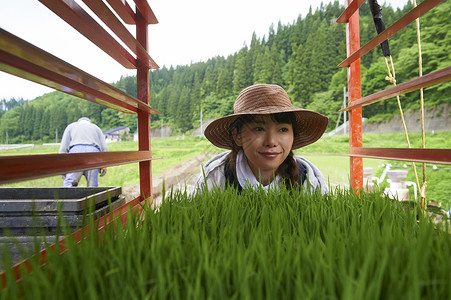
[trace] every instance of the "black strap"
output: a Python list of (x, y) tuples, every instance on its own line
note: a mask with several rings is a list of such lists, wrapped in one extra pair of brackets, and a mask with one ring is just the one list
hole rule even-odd
[[(243, 188), (242, 188), (232, 170), (231, 169), (228, 160), (225, 164), (224, 168), (224, 172), (226, 180), (226, 184), (230, 186), (233, 186), (238, 189), (238, 192), (241, 192)], [(307, 169), (302, 163), (298, 163), (299, 177), (298, 181), (298, 185), (301, 187), (304, 183), (307, 177)]]
[(230, 165), (229, 160), (227, 160), (224, 167), (224, 172), (226, 180), (226, 184), (230, 186), (235, 186), (233, 187), (237, 188), (239, 193), (241, 192), (243, 188), (241, 186), (238, 182), (237, 178), (236, 177), (232, 171), (230, 167)]
[[(382, 18), (381, 8), (377, 2), (377, 0), (368, 0), (373, 19), (376, 29), (376, 30), (379, 35), (381, 32), (385, 30), (385, 26), (383, 21)], [(390, 51), (389, 47), (388, 40), (386, 40), (381, 43), (381, 47), (383, 54), (385, 57), (390, 56)]]
[(307, 169), (302, 163), (298, 163), (299, 167), (298, 166), (299, 173), (299, 177), (298, 182), (299, 186), (302, 186), (304, 183), (307, 177)]

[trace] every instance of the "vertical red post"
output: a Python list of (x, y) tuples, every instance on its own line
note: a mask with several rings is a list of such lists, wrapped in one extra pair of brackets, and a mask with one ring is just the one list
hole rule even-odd
[[(348, 101), (349, 105), (354, 101), (361, 98), (361, 79), (360, 58), (347, 67), (348, 85)], [(346, 34), (347, 56), (349, 56), (360, 48), (359, 14), (359, 10), (357, 10), (349, 19), (346, 25)], [(362, 147), (362, 107), (351, 110), (349, 116), (349, 147)], [(356, 191), (363, 187), (363, 162), (362, 158), (352, 157), (350, 159), (350, 178), (352, 187)], [(347, 0), (348, 5), (354, 0)]]
[[(139, 149), (141, 151), (151, 151), (150, 119), (150, 113), (138, 109), (138, 127)], [(150, 95), (149, 82), (149, 68), (137, 58), (137, 98), (148, 105), (150, 100), (149, 93)], [(139, 162), (140, 180), (140, 194), (143, 200), (151, 197), (152, 181), (151, 161)], [(135, 21), (136, 23), (136, 37), (147, 52), (148, 49), (148, 25), (144, 17), (136, 7)]]

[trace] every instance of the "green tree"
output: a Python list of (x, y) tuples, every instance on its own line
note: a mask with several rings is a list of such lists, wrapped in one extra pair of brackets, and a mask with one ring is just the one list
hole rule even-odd
[(232, 71), (227, 68), (223, 68), (220, 73), (219, 75), (217, 84), (216, 89), (216, 94), (221, 97), (225, 97), (232, 93), (231, 92), (233, 88), (233, 71)]
[(48, 142), (50, 141), (49, 137), (50, 125), (49, 123), (50, 119), (50, 109), (48, 108), (46, 108), (43, 113), (42, 119), (39, 125), (40, 125), (39, 131), (40, 137), (41, 137), (43, 141)]
[(176, 123), (182, 132), (186, 132), (188, 130), (192, 128), (192, 116), (193, 112), (190, 107), (190, 92), (188, 88), (184, 87), (180, 96), (179, 104), (178, 104), (176, 112)]
[(34, 115), (34, 120), (32, 132), (32, 140), (39, 140), (41, 139), (40, 124), (42, 122), (43, 114), (43, 108), (39, 107), (38, 106), (35, 110)]
[(249, 59), (247, 47), (243, 47), (238, 53), (236, 59), (235, 72), (234, 70), (233, 88), (234, 94), (237, 94), (246, 87), (250, 85), (250, 80), (252, 77), (252, 60)]

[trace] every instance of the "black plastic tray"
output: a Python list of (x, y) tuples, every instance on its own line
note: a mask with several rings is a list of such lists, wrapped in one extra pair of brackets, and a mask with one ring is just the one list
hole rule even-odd
[(82, 213), (88, 205), (93, 205), (97, 206), (110, 200), (113, 201), (118, 198), (121, 193), (121, 187), (106, 187), (80, 188), (0, 188), (0, 216), (48, 214), (53, 214), (59, 211), (66, 213)]

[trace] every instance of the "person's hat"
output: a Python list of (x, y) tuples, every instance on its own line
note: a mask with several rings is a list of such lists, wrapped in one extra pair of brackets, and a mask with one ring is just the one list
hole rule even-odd
[(234, 104), (234, 114), (224, 117), (218, 119), (209, 124), (205, 130), (204, 135), (212, 144), (220, 148), (228, 149), (232, 149), (233, 145), (232, 137), (229, 131), (232, 123), (241, 116), (250, 114), (255, 115), (270, 114), (288, 112), (292, 112), (296, 118), (292, 128), (297, 133), (294, 139), (292, 149), (297, 149), (310, 144), (318, 140), (323, 134), (328, 124), (328, 117), (313, 111), (292, 106), (289, 96), (283, 88), (277, 85), (263, 84), (257, 84), (245, 88), (238, 96)]
[(91, 120), (89, 118), (85, 117), (82, 117), (78, 119), (78, 122), (87, 122), (91, 123)]

